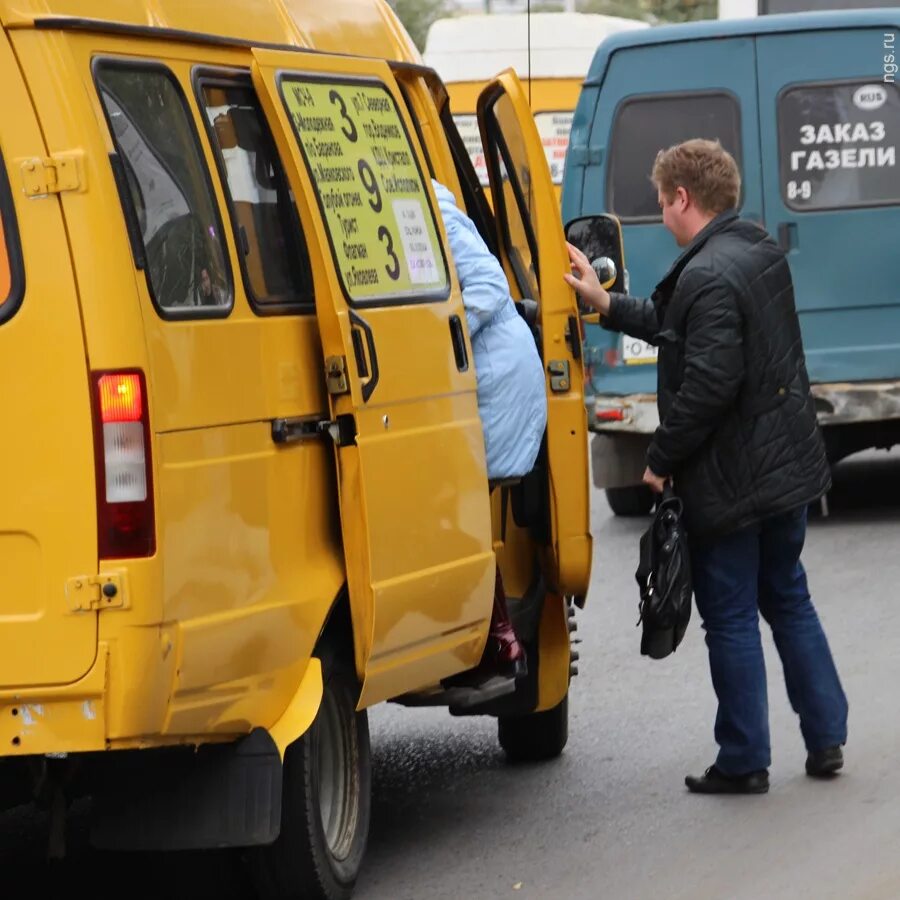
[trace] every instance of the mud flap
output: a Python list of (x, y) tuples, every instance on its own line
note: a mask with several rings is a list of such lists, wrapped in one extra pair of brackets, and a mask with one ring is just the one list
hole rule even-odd
[(95, 848), (109, 850), (163, 851), (237, 847), (272, 843), (279, 835), (281, 819), (282, 763), (278, 748), (266, 730), (258, 728), (237, 742), (197, 747), (113, 752), (103, 756), (103, 778), (94, 796), (91, 842)]

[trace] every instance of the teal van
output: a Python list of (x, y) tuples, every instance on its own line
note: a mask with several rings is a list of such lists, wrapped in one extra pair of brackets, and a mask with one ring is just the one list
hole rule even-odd
[[(649, 174), (657, 150), (692, 137), (716, 138), (736, 157), (743, 175), (741, 216), (762, 223), (788, 254), (817, 407), (831, 461), (869, 447), (888, 447), (900, 441), (900, 94), (896, 83), (900, 8), (808, 13), (668, 26), (618, 34), (605, 40), (596, 52), (576, 107), (564, 178), (562, 202), (564, 221), (611, 212), (621, 223), (630, 293), (647, 297), (680, 252), (662, 222)], [(631, 338), (586, 325), (586, 349), (594, 480), (618, 515), (648, 512), (652, 499), (640, 482), (647, 443), (657, 424), (655, 349)]]

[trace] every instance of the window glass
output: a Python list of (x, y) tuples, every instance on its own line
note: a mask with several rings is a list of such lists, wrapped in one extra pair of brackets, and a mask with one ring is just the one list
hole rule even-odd
[(252, 301), (262, 306), (312, 304), (311, 272), (307, 252), (301, 236), (299, 218), (279, 159), (254, 92), (250, 86), (204, 84), (202, 88), (203, 101), (229, 197), (246, 284)]
[(900, 170), (897, 163), (897, 147), (900, 140), (900, 88), (872, 80), (793, 87), (781, 94), (778, 101), (778, 119), (781, 192), (787, 206), (797, 210), (808, 210), (896, 204), (900, 201)]
[(482, 187), (489, 187), (489, 179), (486, 161), (482, 144), (477, 116), (473, 114), (454, 114), (453, 119)]
[(650, 176), (657, 153), (673, 145), (693, 138), (718, 139), (726, 150), (733, 155), (740, 167), (740, 115), (737, 101), (733, 96), (722, 93), (664, 95), (625, 101), (618, 109), (612, 128), (607, 187), (607, 207), (623, 221), (634, 220), (661, 221), (656, 189), (651, 184)]
[[(533, 114), (550, 170), (552, 182), (557, 185), (562, 184), (566, 152), (568, 147), (573, 118), (573, 112), (557, 111), (544, 111)], [(489, 186), (487, 168), (476, 114), (455, 114), (453, 118), (482, 186)]]
[(488, 130), (495, 169), (502, 190), (493, 192), (497, 208), (497, 217), (503, 231), (508, 255), (523, 297), (540, 300), (536, 242), (531, 225), (534, 205), (532, 172), (527, 157), (525, 140), (511, 100), (507, 94), (501, 93), (488, 110)]
[(554, 184), (561, 185), (563, 180), (566, 153), (568, 148), (571, 129), (574, 116), (573, 112), (556, 111), (535, 113), (534, 117), (551, 174), (551, 178)]
[(109, 120), (113, 138), (123, 162), (146, 253), (148, 282), (155, 302), (163, 311), (178, 311), (196, 308), (230, 308), (232, 291), (222, 239), (220, 221), (195, 133), (182, 95), (170, 73), (158, 67), (125, 66), (104, 64), (98, 67), (96, 75), (99, 92)]
[(383, 83), (374, 80), (288, 75), (279, 78), (279, 88), (327, 228), (333, 257), (346, 294), (351, 303), (443, 300), (449, 296), (449, 277), (421, 167), (394, 98)]

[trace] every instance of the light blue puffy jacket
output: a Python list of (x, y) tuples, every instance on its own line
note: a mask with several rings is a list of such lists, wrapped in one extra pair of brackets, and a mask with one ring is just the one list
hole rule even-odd
[(517, 312), (503, 270), (480, 236), (474, 224), (457, 206), (453, 194), (439, 182), (433, 181), (461, 288), (474, 357), (479, 411), (483, 427), (489, 480), (524, 475), (533, 468), (546, 425), (547, 415), (545, 382), (542, 363), (533, 337), (527, 325)]

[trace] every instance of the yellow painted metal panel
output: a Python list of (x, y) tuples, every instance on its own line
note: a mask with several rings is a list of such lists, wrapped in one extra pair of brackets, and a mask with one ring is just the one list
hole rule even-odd
[(0, 444), (0, 567), (6, 582), (0, 598), (0, 686), (25, 686), (74, 682), (90, 669), (96, 655), (96, 613), (71, 611), (67, 603), (65, 587), (70, 578), (97, 572), (97, 534), (92, 423), (89, 386), (78, 302), (58, 196), (28, 198), (23, 194), (18, 159), (48, 156), (27, 91), (5, 34), (0, 31), (0, 82), (3, 86), (3, 113), (0, 117), (0, 147), (13, 198), (17, 231), (23, 248), (26, 293), (20, 309), (0, 326), (0, 382), (3, 392), (3, 436)]
[[(431, 683), (467, 652), (477, 662), (465, 626), (489, 614), (494, 563), (483, 443), (477, 411), (474, 365), (457, 372), (450, 349), (449, 315), (465, 316), (456, 283), (449, 299), (392, 306), (358, 306), (353, 322), (368, 330), (377, 361), (378, 378), (370, 397), (358, 372), (351, 334), (350, 310), (328, 248), (330, 240), (343, 240), (340, 234), (327, 235), (325, 223), (308, 201), (317, 195), (307, 167), (315, 166), (313, 145), (301, 149), (283, 92), (298, 87), (297, 78), (319, 77), (336, 87), (329, 104), (320, 105), (312, 93), (302, 96), (306, 116), (315, 123), (319, 140), (328, 145), (329, 165), (355, 172), (362, 161), (378, 172), (380, 162), (360, 153), (350, 136), (375, 126), (363, 105), (355, 109), (346, 87), (348, 79), (371, 85), (373, 78), (385, 86), (397, 106), (392, 127), (406, 130), (410, 152), (418, 153), (418, 142), (388, 67), (383, 62), (319, 56), (301, 61), (281, 52), (255, 51), (253, 75), (283, 159), (291, 159), (290, 176), (307, 236), (314, 236), (320, 255), (315, 261), (317, 312), (325, 355), (346, 358), (350, 392), (331, 396), (333, 414), (355, 416), (356, 442), (337, 450), (342, 524), (351, 606), (354, 612), (357, 666), (366, 673), (360, 705), (389, 697), (407, 671), (406, 691)], [(427, 178), (415, 187), (422, 215), (430, 215), (436, 204)], [(340, 190), (360, 193), (349, 209), (375, 200), (353, 183), (343, 183)], [(421, 657), (433, 656), (431, 666), (414, 665), (402, 655), (413, 644)], [(380, 190), (390, 199), (388, 172), (379, 175)], [(381, 661), (378, 670), (367, 668), (370, 657)], [(377, 241), (367, 249), (373, 258), (380, 248)], [(464, 636), (448, 641), (450, 632)]]
[(327, 4), (317, 0), (192, 0), (188, 3), (178, 0), (0, 0), (0, 22), (12, 27), (27, 25), (39, 18), (65, 17), (217, 35), (227, 39), (299, 46), (314, 46), (327, 52), (362, 52), (373, 56), (421, 62), (420, 55), (385, 0), (331, 0)]

